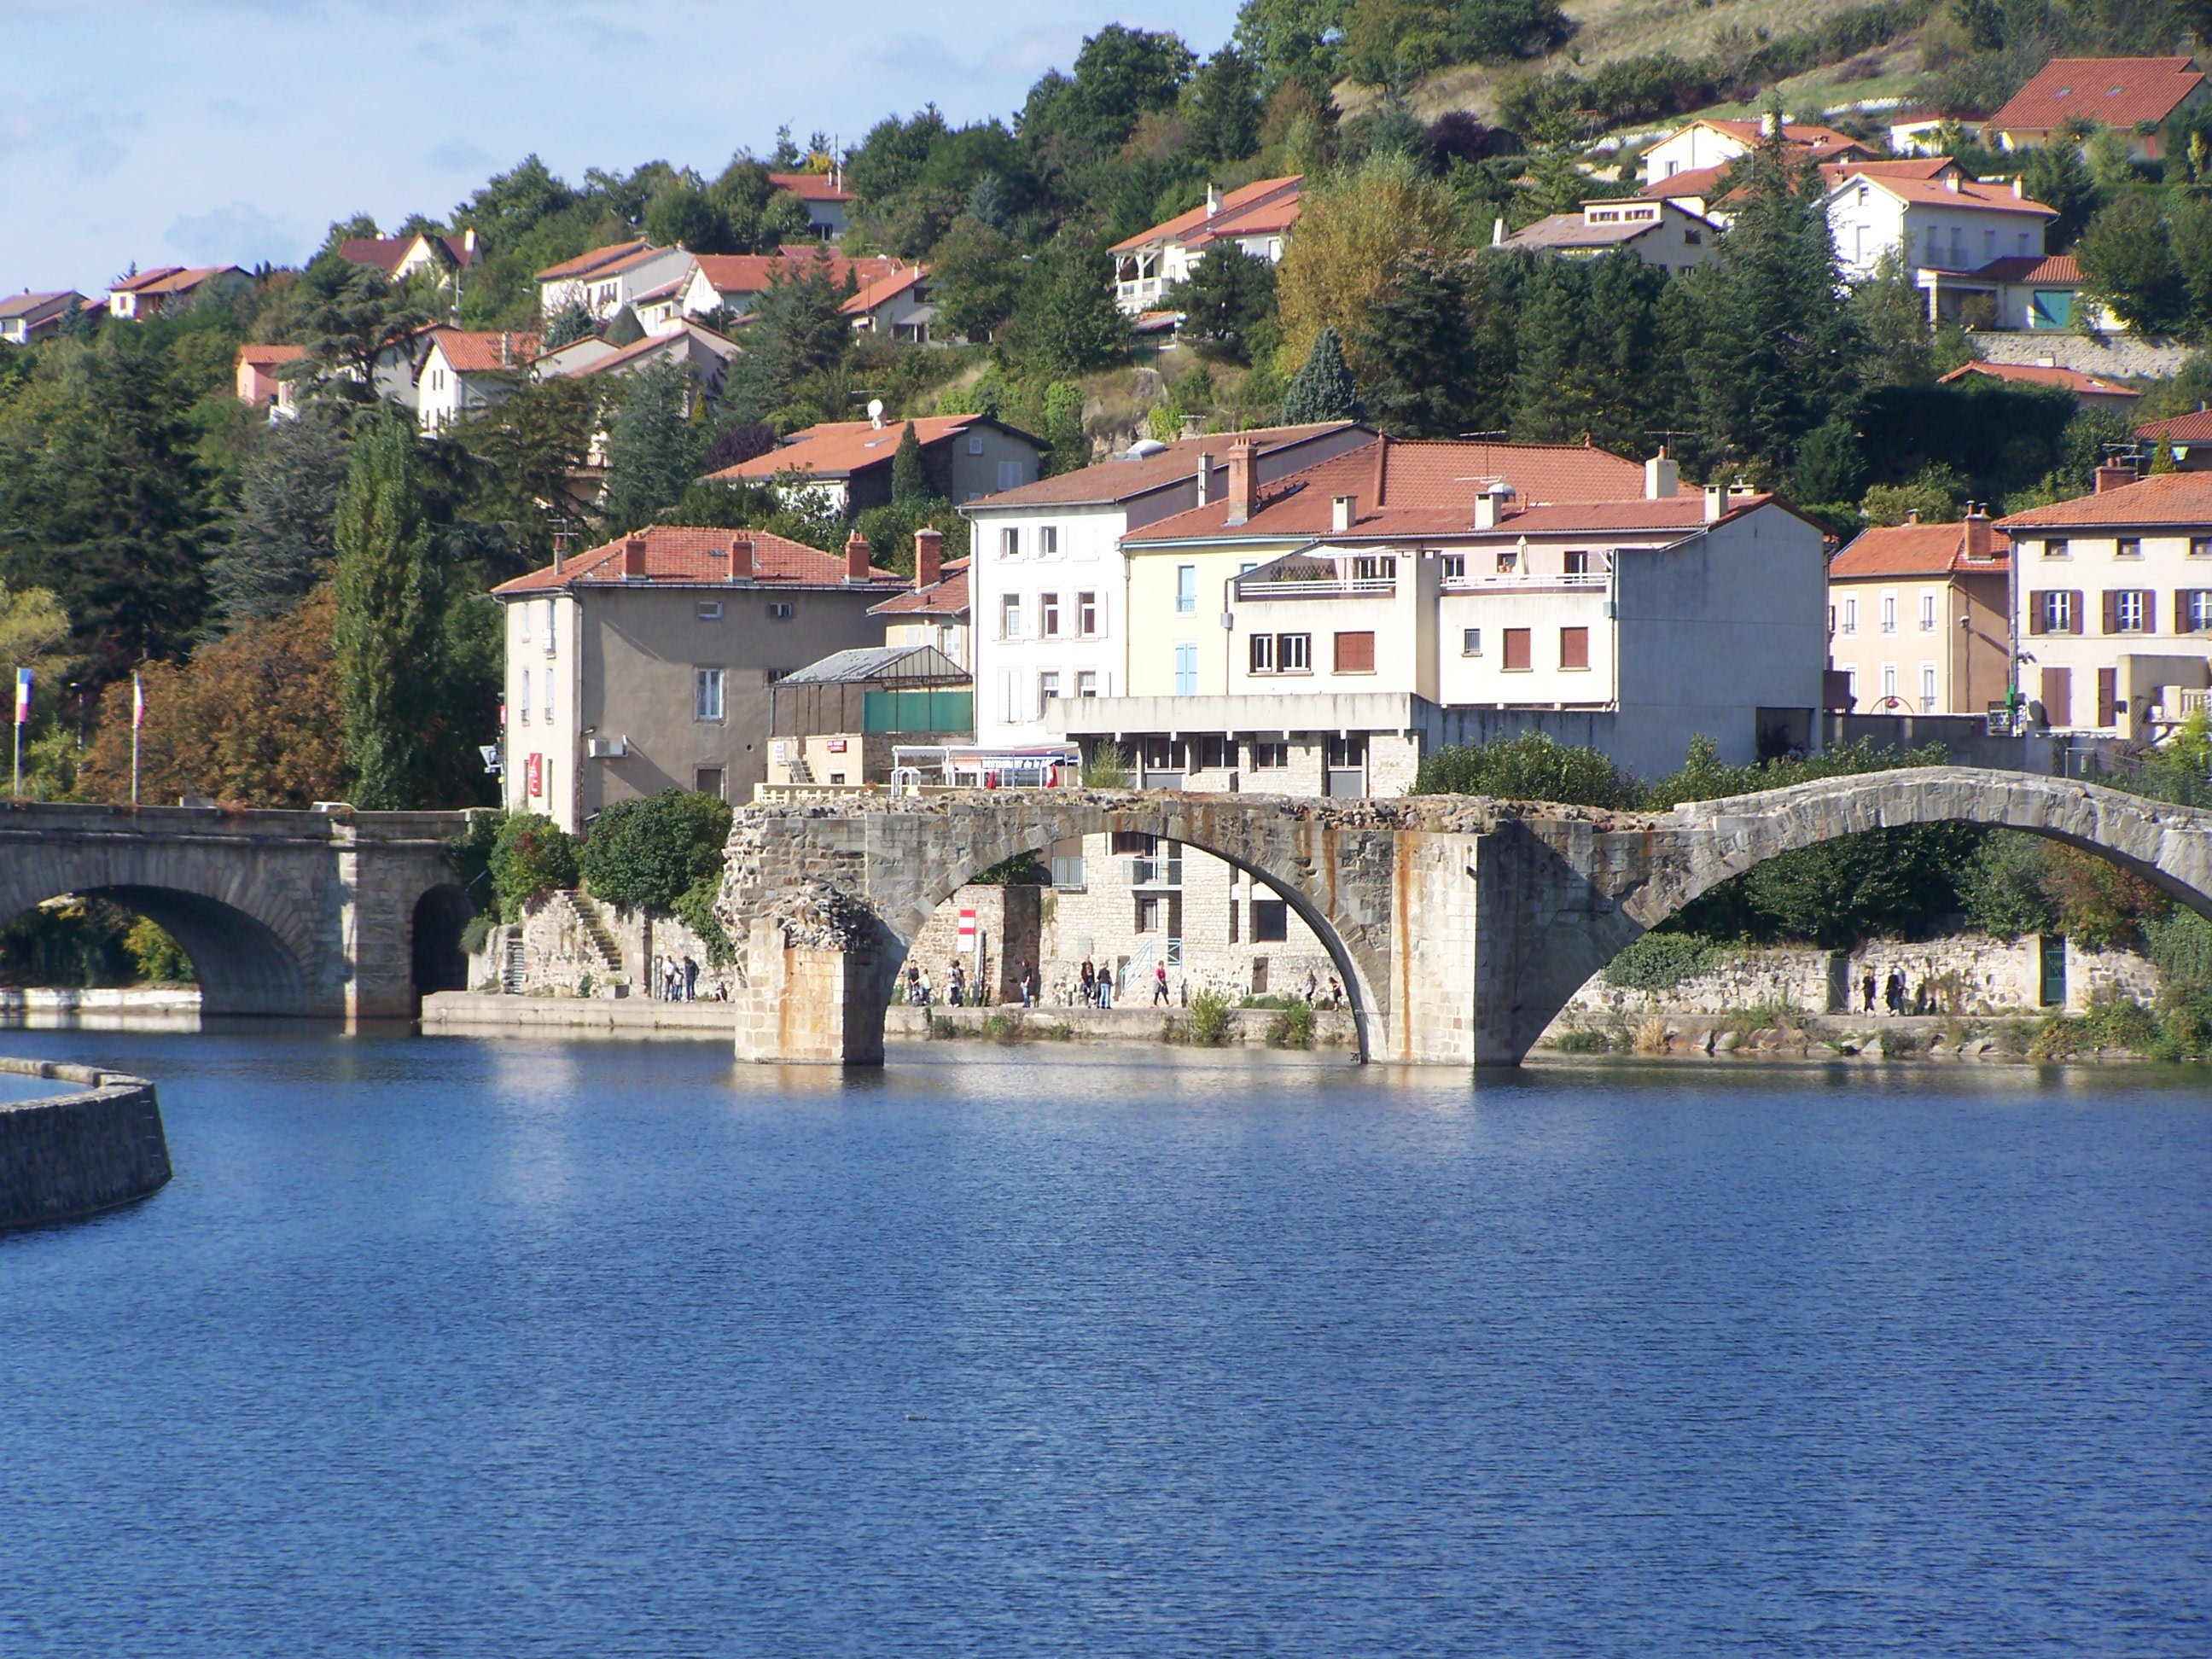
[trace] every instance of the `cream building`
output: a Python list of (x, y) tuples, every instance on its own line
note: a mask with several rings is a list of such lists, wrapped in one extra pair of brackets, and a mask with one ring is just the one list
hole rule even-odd
[(1907, 524), (1867, 530), (1836, 556), (1828, 570), (1830, 708), (1845, 712), (1984, 715), (2008, 696), (2010, 606), (2008, 544), (1984, 512), (1973, 511), (1960, 523)]

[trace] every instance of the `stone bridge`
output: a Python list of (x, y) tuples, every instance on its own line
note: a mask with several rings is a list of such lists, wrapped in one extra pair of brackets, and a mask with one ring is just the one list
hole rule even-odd
[(2212, 918), (2212, 815), (2068, 780), (1941, 766), (1844, 777), (1645, 814), (1454, 796), (1354, 800), (1169, 792), (1002, 791), (744, 808), (735, 817), (719, 913), (743, 957), (736, 1044), (741, 1058), (855, 1063), (881, 1061), (883, 1015), (908, 949), (937, 906), (974, 875), (1018, 854), (1085, 834), (1125, 830), (1171, 839), (1215, 854), (1271, 886), (1308, 923), (1337, 964), (1355, 1009), (1364, 1059), (1468, 1065), (1517, 1063), (1577, 988), (1629, 943), (1710, 888), (1778, 854), (1862, 831), (1954, 821), (2010, 827), (2105, 855), (2196, 911)]
[(465, 813), (257, 811), (0, 803), (0, 921), (64, 893), (108, 897), (156, 921), (177, 939), (192, 961), (206, 1013), (366, 1018), (411, 1017), (422, 992), (465, 987), (465, 963), (458, 940), (471, 910), (445, 847), (465, 826)]

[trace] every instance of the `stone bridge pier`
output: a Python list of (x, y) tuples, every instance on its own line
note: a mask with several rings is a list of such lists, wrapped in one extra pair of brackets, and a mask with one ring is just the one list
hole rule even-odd
[(883, 1018), (908, 950), (938, 904), (975, 875), (1016, 854), (1084, 834), (1127, 830), (1176, 841), (1217, 855), (1267, 884), (1304, 919), (1335, 962), (1353, 1006), (1363, 1060), (1468, 1066), (1518, 1063), (1576, 989), (1629, 943), (1710, 888), (1774, 856), (1849, 834), (1943, 821), (2020, 829), (2102, 854), (2212, 918), (2212, 816), (2066, 780), (1960, 768), (1928, 768), (1840, 778), (1646, 815), (1451, 796), (1349, 800), (1156, 792), (966, 792), (740, 809), (733, 823), (718, 914), (741, 951), (736, 1052), (750, 1060), (866, 1064), (883, 1059)]

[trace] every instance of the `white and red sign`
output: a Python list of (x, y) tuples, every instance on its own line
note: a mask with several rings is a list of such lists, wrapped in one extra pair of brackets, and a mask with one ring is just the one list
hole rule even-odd
[(976, 947), (977, 932), (976, 912), (973, 908), (962, 908), (958, 913), (957, 933), (957, 947), (960, 951), (972, 954)]
[(538, 753), (532, 753), (526, 757), (526, 793), (532, 797), (540, 796), (544, 793), (543, 779), (543, 756)]

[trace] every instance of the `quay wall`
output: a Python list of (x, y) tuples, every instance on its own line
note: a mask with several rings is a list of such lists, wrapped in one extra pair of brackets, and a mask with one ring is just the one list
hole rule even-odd
[(143, 1079), (72, 1064), (0, 1057), (0, 1072), (52, 1079), (66, 1086), (46, 1098), (0, 1103), (0, 1229), (46, 1224), (87, 1216), (149, 1196), (169, 1181), (172, 1170), (154, 1085)]

